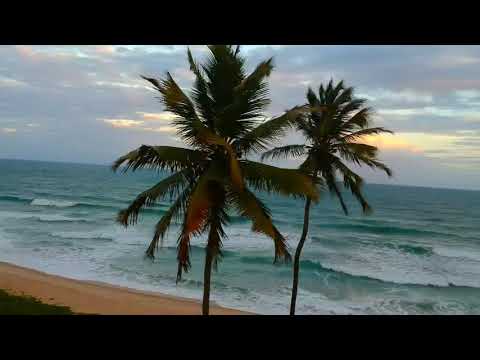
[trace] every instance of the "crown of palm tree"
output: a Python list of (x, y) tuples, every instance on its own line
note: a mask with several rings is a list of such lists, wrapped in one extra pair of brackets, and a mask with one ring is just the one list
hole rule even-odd
[(344, 161), (379, 169), (385, 172), (389, 176), (393, 175), (391, 170), (377, 158), (378, 151), (377, 147), (360, 142), (363, 136), (392, 132), (382, 127), (370, 127), (372, 114), (371, 108), (364, 106), (367, 100), (353, 97), (353, 87), (345, 87), (342, 80), (334, 86), (332, 79), (326, 87), (319, 86), (318, 97), (310, 87), (307, 93), (308, 103), (312, 111), (306, 116), (299, 117), (296, 126), (306, 139), (306, 144), (277, 147), (263, 154), (262, 159), (273, 158), (299, 157), (306, 156), (306, 160), (299, 166), (301, 170), (314, 177), (320, 176), (326, 184), (330, 192), (337, 196), (344, 212), (348, 215), (348, 210), (336, 181), (336, 175), (341, 174), (345, 188), (350, 189), (351, 192), (360, 203), (364, 212), (370, 212), (371, 208), (363, 196), (361, 190), (363, 181), (361, 177), (349, 168)]
[(309, 176), (292, 169), (283, 169), (248, 160), (244, 158), (250, 153), (264, 150), (277, 139), (304, 114), (308, 107), (296, 107), (273, 119), (262, 122), (263, 112), (269, 103), (267, 79), (273, 68), (272, 59), (261, 62), (248, 76), (245, 71), (245, 60), (239, 55), (239, 47), (225, 46), (209, 46), (210, 54), (204, 65), (198, 65), (188, 49), (188, 61), (195, 78), (190, 96), (184, 93), (169, 73), (161, 80), (145, 77), (161, 94), (160, 98), (166, 110), (176, 115), (173, 124), (177, 130), (177, 134), (190, 148), (144, 145), (120, 158), (113, 164), (114, 171), (126, 162), (125, 171), (145, 168), (167, 170), (174, 173), (138, 196), (129, 207), (119, 212), (118, 221), (125, 226), (135, 224), (141, 209), (163, 198), (173, 199), (172, 205), (157, 223), (154, 236), (146, 253), (153, 258), (155, 250), (163, 239), (173, 219), (182, 219), (177, 248), (178, 271), (177, 280), (181, 278), (182, 272), (190, 269), (190, 237), (208, 232), (207, 247), (213, 252), (214, 266), (221, 253), (222, 239), (225, 235), (223, 227), (230, 222), (228, 210), (232, 209), (251, 220), (253, 230), (265, 234), (274, 240), (275, 260), (290, 258), (285, 239), (273, 224), (269, 209), (255, 195), (249, 188), (290, 195), (317, 198), (317, 191)]

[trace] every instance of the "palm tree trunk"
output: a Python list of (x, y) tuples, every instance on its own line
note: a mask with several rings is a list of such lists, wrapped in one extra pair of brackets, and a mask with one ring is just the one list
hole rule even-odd
[(210, 284), (212, 264), (212, 258), (213, 260), (212, 252), (209, 246), (207, 244), (206, 251), (205, 263), (204, 272), (204, 283), (203, 296), (202, 311), (202, 315), (209, 315), (210, 292)]
[(294, 315), (295, 313), (296, 300), (297, 296), (298, 284), (299, 276), (300, 260), (301, 252), (305, 242), (307, 236), (309, 224), (309, 215), (311, 203), (311, 199), (307, 197), (305, 204), (303, 229), (301, 237), (295, 252), (293, 268), (293, 278), (292, 293), (290, 311), (290, 315)]

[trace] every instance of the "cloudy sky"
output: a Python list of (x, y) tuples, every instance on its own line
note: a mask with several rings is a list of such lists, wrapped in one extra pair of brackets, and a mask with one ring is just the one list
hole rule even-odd
[[(251, 69), (261, 60), (273, 56), (276, 67), (270, 78), (271, 104), (268, 115), (278, 115), (290, 107), (304, 103), (307, 86), (316, 88), (323, 82), (342, 79), (356, 88), (357, 95), (367, 98), (376, 111), (375, 124), (394, 130), (395, 134), (367, 140), (381, 148), (381, 158), (393, 168), (395, 175), (392, 180), (366, 169), (360, 170), (369, 182), (426, 186), (480, 189), (480, 46), (359, 46), (242, 46)], [(179, 145), (169, 124), (171, 116), (165, 113), (155, 94), (138, 75), (161, 76), (169, 70), (182, 87), (189, 88), (193, 79), (186, 62), (186, 46), (0, 46), (0, 158), (43, 160), (108, 164), (120, 155), (142, 144), (158, 144)], [(191, 46), (193, 54), (200, 60), (207, 54), (204, 46)], [(285, 141), (299, 144), (302, 138), (290, 133)], [(290, 160), (285, 166), (295, 166)]]

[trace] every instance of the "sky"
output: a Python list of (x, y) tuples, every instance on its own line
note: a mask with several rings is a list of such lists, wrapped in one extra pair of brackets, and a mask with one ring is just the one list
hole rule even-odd
[[(357, 169), (367, 182), (470, 189), (480, 189), (480, 46), (345, 46), (250, 45), (241, 47), (250, 71), (261, 61), (273, 56), (275, 68), (269, 79), (271, 103), (266, 116), (277, 116), (293, 106), (305, 103), (307, 87), (312, 87), (316, 92), (322, 82), (344, 80), (346, 85), (354, 87), (357, 96), (364, 97), (375, 111), (374, 124), (393, 130), (395, 134), (365, 139), (380, 148), (380, 158), (394, 170), (393, 179), (365, 168)], [(184, 90), (190, 89), (193, 77), (188, 68), (185, 45), (139, 46), (27, 46), (0, 46), (0, 158), (109, 164), (119, 156), (143, 144), (182, 146), (170, 124), (171, 114), (165, 112), (154, 90), (139, 76), (162, 77), (168, 70)], [(205, 46), (189, 46), (197, 60), (202, 61), (209, 52)], [(301, 136), (290, 132), (281, 143), (303, 143)], [(294, 167), (299, 163), (291, 160), (281, 163), (286, 167)]]

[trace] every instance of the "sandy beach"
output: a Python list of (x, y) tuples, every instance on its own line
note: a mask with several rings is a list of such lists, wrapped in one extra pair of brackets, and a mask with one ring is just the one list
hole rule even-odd
[[(75, 312), (87, 314), (116, 315), (201, 315), (201, 303), (195, 300), (170, 296), (157, 293), (136, 290), (93, 281), (82, 281), (49, 274), (3, 262), (0, 262), (0, 288), (14, 294), (21, 294), (33, 296), (45, 303), (68, 306)], [(240, 315), (249, 313), (236, 310), (224, 308), (217, 306), (211, 306), (210, 311), (212, 315)]]

